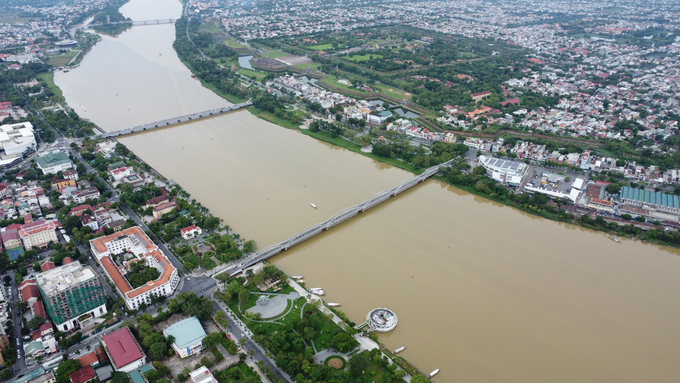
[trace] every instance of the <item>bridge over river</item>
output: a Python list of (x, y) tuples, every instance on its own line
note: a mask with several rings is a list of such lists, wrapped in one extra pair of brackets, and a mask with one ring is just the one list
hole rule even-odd
[(94, 24), (89, 24), (85, 27), (99, 26), (106, 25), (129, 24), (133, 26), (153, 25), (170, 24), (175, 23), (178, 19), (161, 19), (157, 20), (139, 20), (135, 21), (131, 20), (127, 20), (115, 22), (98, 23)]
[(369, 209), (407, 190), (437, 173), (440, 167), (449, 166), (453, 159), (442, 164), (431, 167), (419, 175), (403, 181), (391, 189), (382, 191), (354, 206), (345, 209), (335, 214), (323, 222), (308, 227), (295, 234), (284, 241), (247, 255), (242, 262), (224, 270), (233, 275), (240, 273), (242, 270), (292, 247), (330, 228), (355, 216), (360, 212), (364, 212)]
[(123, 136), (144, 131), (146, 131), (173, 125), (185, 122), (198, 120), (204, 118), (221, 114), (238, 110), (252, 105), (252, 103), (249, 99), (247, 102), (226, 107), (214, 109), (196, 113), (171, 118), (141, 125), (121, 130), (101, 134), (101, 138), (110, 138)]

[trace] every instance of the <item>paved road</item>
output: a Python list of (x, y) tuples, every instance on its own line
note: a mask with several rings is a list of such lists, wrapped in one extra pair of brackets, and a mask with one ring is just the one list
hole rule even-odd
[(221, 302), (214, 301), (214, 311), (222, 311), (225, 315), (228, 321), (228, 326), (227, 331), (231, 334), (233, 339), (238, 343), (238, 340), (243, 337), (247, 340), (243, 347), (246, 350), (253, 350), (253, 355), (251, 358), (254, 362), (263, 361), (265, 365), (273, 371), (279, 379), (282, 379), (287, 382), (292, 382), (292, 379), (275, 365), (273, 361), (266, 357), (265, 352), (259, 345), (246, 336), (241, 335), (246, 333), (242, 329), (235, 325), (235, 319), (229, 314), (230, 313), (221, 306), (225, 305)]
[[(16, 343), (17, 350), (21, 353), (14, 367), (15, 374), (24, 374), (28, 371), (26, 367), (23, 346), (23, 342), (21, 332), (22, 323), (18, 310), (12, 308), (14, 333), (15, 338), (19, 338), (17, 343), (15, 339), (9, 341), (12, 343)], [(12, 303), (20, 302), (14, 271), (11, 270), (6, 273), (11, 276), (12, 280), (10, 288), (11, 290), (11, 295)]]

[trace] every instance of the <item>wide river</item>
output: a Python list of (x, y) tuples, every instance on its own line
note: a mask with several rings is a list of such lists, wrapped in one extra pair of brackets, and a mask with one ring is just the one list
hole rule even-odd
[[(676, 382), (680, 373), (680, 264), (678, 251), (626, 240), (617, 245), (603, 234), (530, 216), (434, 181), (429, 181), (271, 260), (289, 274), (304, 275), (310, 287), (325, 287), (330, 302), (342, 302), (342, 309), (358, 324), (373, 307), (389, 307), (399, 315), (399, 326), (391, 333), (379, 336), (390, 350), (409, 343), (403, 355), (425, 373), (440, 367), (439, 382)], [(239, 233), (265, 247), (401, 181), (410, 174), (266, 122), (244, 111), (125, 138), (121, 141), (165, 176), (172, 178)], [(54, 77), (69, 103), (78, 113), (109, 131), (228, 104), (193, 80), (172, 49), (174, 25), (134, 27), (116, 38), (104, 36), (75, 70)], [(123, 14), (136, 20), (177, 18), (182, 6), (174, 0), (133, 0), (122, 8)], [(312, 210), (310, 201), (320, 206)]]

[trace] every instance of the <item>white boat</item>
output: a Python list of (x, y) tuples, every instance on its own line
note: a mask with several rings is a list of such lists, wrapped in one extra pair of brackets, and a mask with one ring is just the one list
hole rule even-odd
[(430, 378), (434, 376), (439, 373), (440, 370), (438, 369), (436, 369), (430, 373), (427, 378), (429, 379)]
[(304, 279), (300, 279), (295, 281), (297, 283), (305, 283), (305, 280)]
[(323, 288), (312, 288), (308, 290), (313, 294), (318, 295), (325, 295), (325, 290), (324, 292)]
[(305, 278), (302, 276), (292, 276), (289, 278), (291, 278), (295, 280)]
[(407, 344), (403, 346), (398, 348), (395, 350), (394, 350), (393, 354), (397, 354), (403, 351), (407, 346)]
[(81, 109), (86, 112), (87, 111), (85, 107), (83, 106), (81, 106)]
[(608, 236), (610, 239), (618, 243), (621, 243), (621, 240), (617, 238), (612, 236)]
[(310, 203), (310, 204), (313, 208), (317, 209), (317, 205), (313, 204), (315, 203)]
[(330, 307), (338, 307), (342, 305), (339, 303), (328, 303), (327, 305)]

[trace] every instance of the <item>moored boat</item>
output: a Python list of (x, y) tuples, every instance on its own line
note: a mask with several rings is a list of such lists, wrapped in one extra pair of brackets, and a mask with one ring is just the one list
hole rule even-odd
[(434, 376), (439, 373), (440, 370), (438, 369), (436, 369), (430, 373), (427, 378), (430, 378)]
[(392, 354), (397, 354), (403, 351), (407, 346), (407, 344), (403, 346), (398, 348), (392, 352), (394, 353)]
[(328, 303), (326, 304), (330, 307), (338, 307), (342, 305), (339, 303)]

